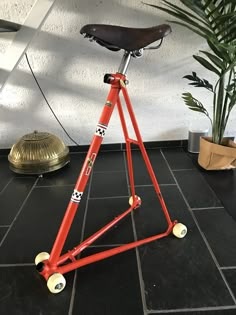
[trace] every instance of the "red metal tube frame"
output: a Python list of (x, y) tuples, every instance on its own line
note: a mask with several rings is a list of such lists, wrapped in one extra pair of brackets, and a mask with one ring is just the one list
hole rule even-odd
[[(106, 102), (104, 107), (91, 144), (75, 186), (72, 196), (67, 208), (55, 241), (51, 251), (50, 258), (44, 261), (44, 267), (41, 273), (47, 281), (49, 276), (55, 272), (63, 274), (70, 271), (91, 263), (101, 260), (155, 240), (162, 238), (170, 234), (177, 221), (171, 221), (170, 217), (149, 159), (145, 148), (142, 139), (129, 97), (127, 91), (125, 83), (126, 79), (125, 75), (118, 73), (111, 75), (111, 88)], [(124, 212), (91, 236), (66, 254), (61, 255), (62, 250), (76, 212), (78, 208), (92, 168), (98, 153), (115, 105), (117, 105), (126, 144), (128, 170), (131, 192), (133, 199), (133, 204)], [(167, 230), (163, 233), (153, 236), (101, 252), (84, 258), (76, 259), (76, 256), (126, 216), (140, 205), (141, 201), (135, 194), (131, 147), (131, 143), (138, 145), (141, 151), (142, 155), (161, 205), (168, 224)], [(131, 139), (129, 136), (121, 103), (119, 96), (120, 91), (122, 91), (128, 111), (135, 133), (137, 139)], [(63, 265), (67, 260), (71, 260), (67, 264)]]

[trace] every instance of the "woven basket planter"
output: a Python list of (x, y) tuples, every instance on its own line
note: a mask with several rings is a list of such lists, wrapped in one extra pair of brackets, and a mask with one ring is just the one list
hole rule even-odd
[(236, 167), (236, 143), (231, 140), (224, 138), (223, 140), (223, 144), (221, 145), (216, 144), (211, 142), (213, 138), (209, 137), (201, 137), (200, 142), (200, 152), (198, 158), (198, 162), (200, 166), (207, 170), (218, 170), (231, 169)]

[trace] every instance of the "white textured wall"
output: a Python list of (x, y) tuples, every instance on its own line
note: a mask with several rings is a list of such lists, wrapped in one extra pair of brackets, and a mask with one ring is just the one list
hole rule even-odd
[[(86, 23), (105, 23), (133, 27), (148, 27), (166, 22), (169, 17), (163, 13), (146, 6), (139, 0), (58, 0), (39, 33), (32, 42), (28, 51), (28, 56), (35, 73), (51, 105), (61, 121), (72, 137), (82, 144), (88, 144), (95, 130), (109, 87), (103, 83), (103, 75), (107, 72), (112, 72), (117, 70), (122, 54), (109, 51), (95, 43), (91, 43), (80, 35), (80, 28)], [(188, 129), (192, 122), (201, 125), (203, 120), (201, 115), (190, 111), (185, 107), (181, 98), (181, 93), (188, 90), (193, 92), (210, 108), (211, 101), (208, 93), (196, 88), (190, 88), (182, 77), (192, 71), (196, 71), (200, 75), (211, 81), (215, 78), (210, 76), (190, 57), (200, 49), (204, 48), (204, 42), (191, 32), (172, 24), (173, 33), (166, 38), (161, 49), (157, 51), (146, 51), (144, 57), (140, 59), (133, 59), (128, 71), (129, 91), (144, 140), (149, 141), (187, 139)], [(62, 138), (67, 144), (71, 144), (52, 115), (44, 101), (31, 75), (26, 62), (24, 58), (11, 76), (0, 97), (0, 148), (8, 148), (23, 135), (34, 130), (53, 132)], [(0, 18), (23, 23), (33, 4), (34, 0), (0, 0)], [(124, 142), (116, 111), (110, 124), (104, 143)], [(234, 112), (226, 134), (234, 135), (236, 130), (235, 125), (236, 116)], [(4, 54), (6, 47), (10, 44), (10, 40), (0, 36), (0, 53)], [(148, 0), (154, 4), (160, 4), (159, 0)]]

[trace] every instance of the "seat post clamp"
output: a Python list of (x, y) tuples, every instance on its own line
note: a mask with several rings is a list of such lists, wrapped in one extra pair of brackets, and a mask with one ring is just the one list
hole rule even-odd
[(143, 48), (139, 49), (134, 51), (132, 51), (131, 56), (135, 58), (139, 58), (143, 56)]
[(104, 77), (104, 81), (103, 79), (104, 83), (111, 84), (111, 83), (114, 79), (114, 77), (110, 74), (105, 74)]

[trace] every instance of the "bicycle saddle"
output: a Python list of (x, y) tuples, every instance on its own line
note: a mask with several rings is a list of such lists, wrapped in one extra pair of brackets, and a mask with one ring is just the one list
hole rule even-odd
[(162, 39), (170, 33), (171, 29), (169, 25), (165, 24), (160, 25), (147, 28), (131, 28), (112, 25), (96, 24), (89, 24), (81, 27), (80, 33), (91, 39), (95, 41), (102, 46), (104, 46), (108, 49), (115, 51), (122, 49), (129, 51), (133, 51), (138, 50), (145, 47), (158, 40)]

